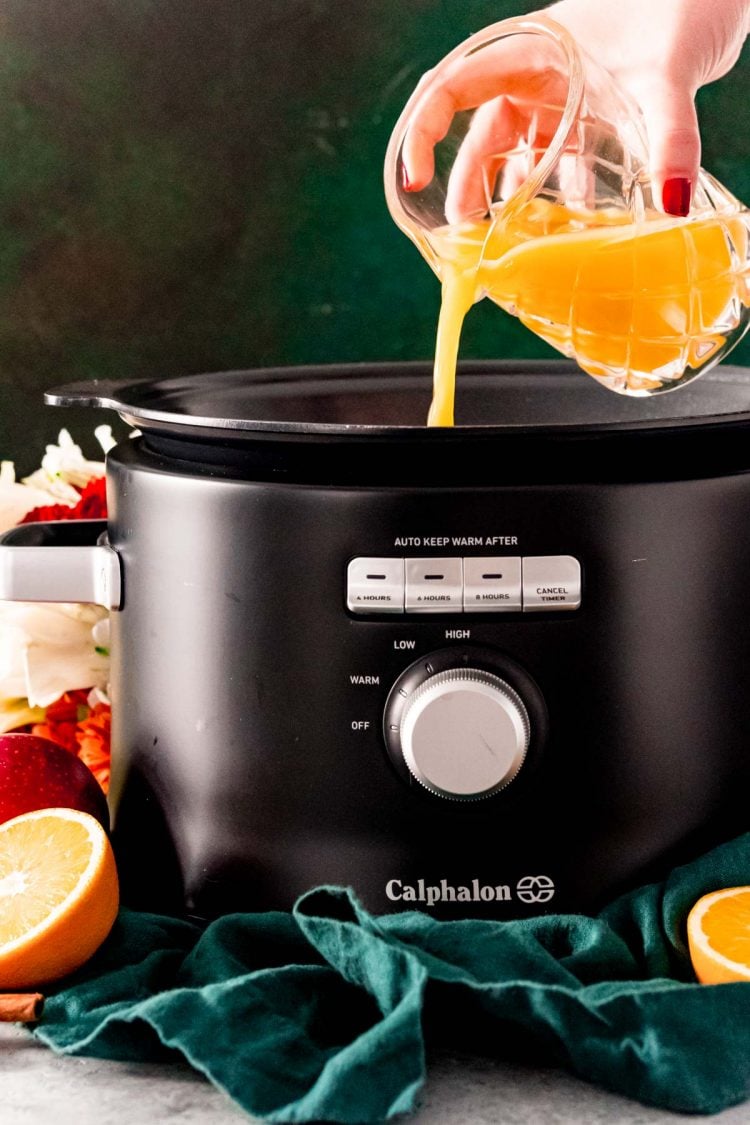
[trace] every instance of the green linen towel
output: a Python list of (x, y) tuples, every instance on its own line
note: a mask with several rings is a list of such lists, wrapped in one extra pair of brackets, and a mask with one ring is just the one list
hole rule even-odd
[(372, 917), (348, 890), (324, 887), (302, 896), (291, 913), (234, 914), (200, 928), (181, 920), (122, 910), (111, 936), (93, 960), (50, 995), (35, 1034), (56, 1051), (128, 1060), (151, 1060), (176, 1050), (249, 1112), (270, 1121), (379, 1122), (415, 1108), (425, 1074), (425, 1045), (441, 1044), (569, 1068), (581, 1077), (651, 1105), (686, 1112), (710, 1114), (750, 1097), (750, 982), (703, 987), (694, 982), (684, 942), (684, 923), (690, 907), (702, 894), (721, 887), (750, 884), (750, 833), (673, 872), (669, 878), (617, 900), (597, 917), (553, 915), (502, 923), (474, 920), (440, 923), (418, 912)]

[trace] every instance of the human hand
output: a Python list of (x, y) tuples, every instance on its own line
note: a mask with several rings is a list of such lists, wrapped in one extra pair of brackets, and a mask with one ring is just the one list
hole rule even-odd
[[(687, 215), (700, 163), (700, 138), (694, 100), (698, 88), (725, 75), (737, 60), (750, 26), (750, 0), (561, 0), (538, 14), (547, 15), (567, 29), (582, 49), (603, 65), (642, 109), (649, 142), (654, 198), (670, 214)], [(429, 89), (414, 113), (402, 149), (404, 185), (409, 191), (419, 191), (433, 179), (433, 147), (446, 135), (456, 112), (478, 107), (467, 142), (459, 156), (464, 169), (473, 160), (486, 178), (491, 169), (483, 164), (497, 148), (497, 139), (513, 127), (507, 115), (513, 112), (513, 83), (527, 86), (536, 61), (526, 51), (524, 60), (513, 58), (512, 40), (503, 40), (472, 55), (460, 57), (446, 71), (440, 85)], [(469, 214), (477, 198), (462, 197), (458, 210)]]

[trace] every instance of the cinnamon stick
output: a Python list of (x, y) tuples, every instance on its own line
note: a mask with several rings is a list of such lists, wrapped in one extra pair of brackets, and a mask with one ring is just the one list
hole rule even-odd
[(37, 993), (12, 993), (4, 994), (0, 993), (0, 1022), (33, 1022), (39, 1018), (44, 1000), (43, 994)]

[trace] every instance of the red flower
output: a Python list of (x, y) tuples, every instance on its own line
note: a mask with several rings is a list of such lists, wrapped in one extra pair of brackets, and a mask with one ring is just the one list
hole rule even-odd
[(86, 690), (79, 690), (66, 693), (46, 708), (45, 721), (31, 725), (31, 733), (49, 739), (82, 759), (96, 777), (104, 792), (108, 791), (110, 775), (110, 742), (111, 708), (105, 704), (97, 704), (93, 709), (88, 706)]
[(111, 709), (107, 704), (97, 704), (90, 712), (88, 717), (79, 722), (76, 734), (78, 746), (78, 755), (94, 774), (106, 795), (108, 791), (110, 778), (110, 755)]
[(73, 753), (78, 754), (78, 744), (76, 738), (77, 726), (80, 719), (88, 713), (87, 690), (78, 690), (65, 693), (57, 700), (47, 707), (44, 721), (33, 725), (32, 731), (35, 735), (49, 739)]
[(86, 519), (104, 519), (107, 515), (106, 492), (106, 481), (105, 476), (92, 478), (82, 490), (80, 499), (74, 510), (75, 515), (71, 518)]
[(46, 522), (56, 520), (65, 520), (74, 518), (73, 513), (75, 509), (69, 506), (60, 504), (53, 504), (51, 505), (44, 505), (32, 510), (25, 515), (19, 523), (22, 524), (41, 522)]
[(106, 498), (106, 481), (104, 476), (91, 478), (80, 492), (80, 498), (74, 506), (59, 504), (44, 505), (36, 508), (26, 514), (20, 522), (23, 524), (56, 520), (87, 519), (102, 519), (107, 517)]

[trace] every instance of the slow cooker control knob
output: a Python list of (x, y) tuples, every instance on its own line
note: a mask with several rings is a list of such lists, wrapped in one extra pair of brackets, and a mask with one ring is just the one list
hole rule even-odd
[(526, 707), (516, 691), (500, 677), (481, 669), (462, 667), (438, 672), (422, 682), (404, 702), (399, 725), (399, 740), (404, 761), (413, 777), (432, 793), (448, 799), (467, 801), (488, 797), (507, 786), (521, 770), (529, 744), (530, 728)]

